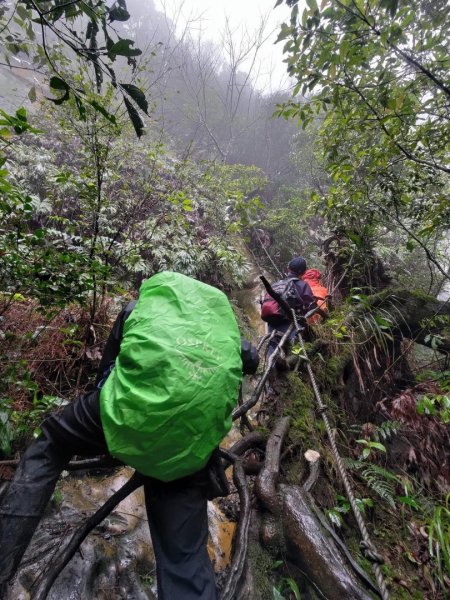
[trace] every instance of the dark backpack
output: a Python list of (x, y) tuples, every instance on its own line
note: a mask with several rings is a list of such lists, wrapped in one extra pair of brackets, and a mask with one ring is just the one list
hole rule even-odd
[[(303, 309), (303, 302), (299, 299), (294, 281), (298, 281), (298, 277), (293, 277), (291, 276), (272, 284), (272, 289), (281, 296), (290, 307), (296, 310)], [(272, 298), (268, 293), (264, 297), (261, 308), (261, 319), (269, 324), (274, 325), (285, 322), (288, 317), (285, 312), (280, 306), (277, 301)]]

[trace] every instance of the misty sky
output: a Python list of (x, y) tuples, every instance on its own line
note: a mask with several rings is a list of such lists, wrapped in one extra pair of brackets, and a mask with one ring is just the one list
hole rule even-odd
[(274, 10), (275, 0), (182, 0), (155, 0), (156, 7), (162, 10), (164, 5), (168, 14), (172, 17), (181, 13), (179, 17), (179, 27), (181, 31), (187, 20), (191, 21), (193, 28), (205, 38), (209, 38), (219, 44), (227, 15), (237, 42), (242, 38), (244, 32), (253, 33), (260, 22), (261, 18), (268, 15), (267, 34), (273, 32), (259, 54), (260, 58), (257, 73), (255, 68), (253, 80), (257, 87), (266, 91), (288, 86), (285, 66), (282, 62), (282, 43), (273, 45), (278, 33), (279, 24), (289, 19), (290, 9), (283, 3)]

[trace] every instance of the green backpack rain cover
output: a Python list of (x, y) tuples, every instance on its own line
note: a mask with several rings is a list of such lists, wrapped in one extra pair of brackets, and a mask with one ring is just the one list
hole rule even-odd
[(231, 413), (236, 404), (242, 373), (239, 329), (227, 298), (220, 290), (178, 273), (164, 272), (151, 277), (142, 285), (137, 303), (124, 325), (124, 333), (115, 367), (101, 390), (100, 398), (101, 418), (109, 452), (141, 473), (166, 482), (194, 473), (204, 467), (209, 457), (231, 427)]

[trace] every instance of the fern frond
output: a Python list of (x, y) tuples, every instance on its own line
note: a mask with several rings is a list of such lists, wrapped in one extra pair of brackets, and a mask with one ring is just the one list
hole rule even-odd
[(370, 488), (389, 504), (393, 508), (395, 508), (395, 487), (398, 481), (398, 480), (395, 474), (378, 465), (365, 461), (354, 460), (345, 456), (343, 460), (347, 469), (351, 471), (356, 470), (361, 471), (361, 476), (369, 488)]
[(395, 486), (397, 482), (397, 478), (394, 474), (379, 466), (374, 464), (370, 464), (360, 473), (367, 485), (393, 508), (395, 508)]
[(393, 421), (385, 421), (378, 426), (375, 432), (375, 437), (377, 441), (381, 440), (385, 441), (389, 439), (395, 435), (401, 430), (402, 424), (398, 421), (391, 420)]
[(348, 457), (344, 457), (343, 460), (344, 464), (347, 469), (351, 471), (354, 470), (358, 470), (365, 466), (370, 464), (370, 463), (353, 459), (352, 459)]

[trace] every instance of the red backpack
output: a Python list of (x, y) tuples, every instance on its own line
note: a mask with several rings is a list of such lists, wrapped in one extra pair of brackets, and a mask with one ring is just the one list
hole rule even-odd
[[(298, 309), (303, 307), (303, 304), (300, 300), (297, 294), (294, 282), (299, 280), (297, 276), (291, 276), (281, 280), (280, 280), (272, 284), (272, 289), (282, 297), (291, 308)], [(261, 308), (261, 319), (266, 322), (272, 325), (276, 325), (286, 321), (287, 317), (284, 310), (280, 306), (277, 301), (272, 298), (268, 293), (264, 297)]]

